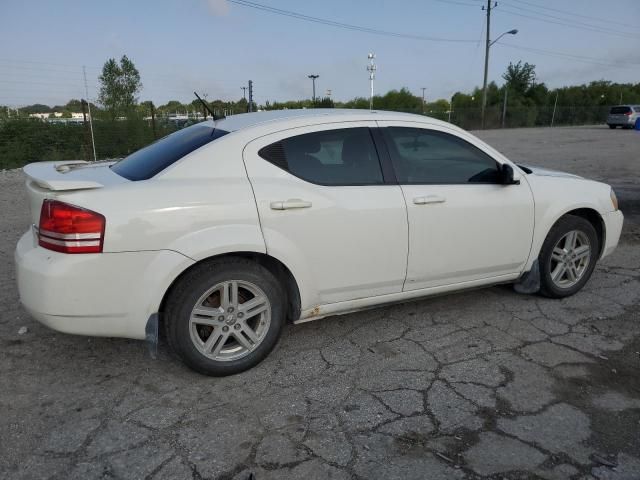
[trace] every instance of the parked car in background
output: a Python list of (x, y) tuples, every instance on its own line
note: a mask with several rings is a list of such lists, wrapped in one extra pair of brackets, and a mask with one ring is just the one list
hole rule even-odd
[(196, 124), (165, 137), (118, 162), (36, 162), (25, 167), (33, 226), (20, 240), (16, 248), (17, 278), (21, 301), (34, 318), (61, 332), (156, 340), (159, 319), (171, 347), (193, 370), (212, 375), (234, 374), (256, 365), (272, 350), (286, 321), (302, 322), (441, 293), (510, 282), (555, 299), (575, 294), (586, 284), (598, 260), (614, 251), (624, 221), (611, 186), (568, 174), (518, 165), (468, 132), (447, 123), (419, 115), (375, 111), (310, 109), (251, 113)]
[(618, 126), (625, 128), (634, 128), (637, 120), (640, 116), (640, 105), (621, 105), (611, 107), (607, 120), (607, 124), (609, 128), (614, 129)]

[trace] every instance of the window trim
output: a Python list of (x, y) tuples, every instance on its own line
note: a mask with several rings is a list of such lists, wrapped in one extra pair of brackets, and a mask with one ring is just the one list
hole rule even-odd
[(390, 144), (389, 132), (388, 129), (393, 128), (405, 128), (415, 130), (423, 130), (453, 137), (463, 142), (469, 146), (487, 156), (495, 162), (497, 171), (499, 172), (502, 164), (491, 155), (460, 136), (440, 130), (431, 128), (426, 128), (422, 126), (390, 125), (378, 127), (381, 132), (380, 136), (385, 145), (388, 155), (389, 162), (392, 169), (398, 185), (503, 185), (499, 181), (487, 182), (401, 182), (398, 178), (397, 172), (393, 162), (393, 158), (397, 153), (394, 146)]
[[(369, 126), (355, 126), (353, 127), (343, 126), (341, 127), (319, 130), (287, 136), (269, 144), (259, 148), (257, 152), (258, 157), (271, 165), (308, 184), (326, 187), (344, 187), (379, 186), (383, 186), (391, 184), (397, 185), (394, 173), (394, 182), (390, 181), (385, 174), (385, 169), (382, 158), (385, 154), (381, 152), (380, 143), (376, 141), (376, 137), (373, 132), (378, 128)], [(381, 182), (377, 183), (332, 183), (328, 184), (314, 181), (301, 177), (264, 157), (260, 154), (263, 150), (275, 144), (294, 137), (316, 133), (340, 130), (351, 130), (358, 128), (367, 128), (377, 158), (382, 177)]]

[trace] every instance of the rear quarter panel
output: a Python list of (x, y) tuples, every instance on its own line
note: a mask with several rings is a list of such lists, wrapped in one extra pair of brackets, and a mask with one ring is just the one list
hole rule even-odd
[(125, 183), (101, 189), (62, 193), (56, 198), (99, 212), (106, 217), (104, 252), (152, 250), (174, 250), (193, 259), (198, 260), (222, 253), (227, 253), (230, 249), (263, 252), (265, 251), (253, 194), (245, 172), (240, 149), (234, 147), (235, 142), (223, 142), (223, 138), (191, 153), (152, 179)]

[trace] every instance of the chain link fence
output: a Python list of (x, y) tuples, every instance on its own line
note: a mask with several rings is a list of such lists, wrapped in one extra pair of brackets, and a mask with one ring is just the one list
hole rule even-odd
[[(0, 168), (17, 168), (34, 161), (93, 159), (91, 136), (88, 123), (54, 122), (25, 118), (0, 120)], [(153, 120), (137, 117), (117, 120), (93, 120), (93, 129), (97, 159), (121, 158), (165, 135), (203, 119), (189, 118), (178, 120), (160, 116)], [(485, 124), (486, 128), (552, 127), (575, 125), (601, 124), (605, 122), (609, 107), (604, 106), (582, 107), (573, 106), (508, 108), (504, 114), (502, 107), (487, 107)], [(481, 129), (481, 110), (477, 108), (454, 108), (450, 111), (427, 111), (426, 115), (452, 123), (468, 130)]]

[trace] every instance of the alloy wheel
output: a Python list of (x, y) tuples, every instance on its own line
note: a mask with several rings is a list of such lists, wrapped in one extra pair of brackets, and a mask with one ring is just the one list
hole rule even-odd
[(190, 337), (197, 350), (206, 357), (216, 361), (233, 361), (244, 357), (256, 349), (263, 341), (269, 329), (271, 321), (271, 305), (265, 293), (256, 285), (250, 282), (241, 280), (231, 280), (216, 284), (201, 296), (192, 310), (189, 323)]
[(572, 230), (567, 233), (557, 242), (552, 251), (549, 270), (551, 279), (556, 286), (560, 288), (570, 288), (577, 284), (582, 278), (587, 270), (591, 259), (591, 247), (588, 236), (583, 232), (579, 230)]

